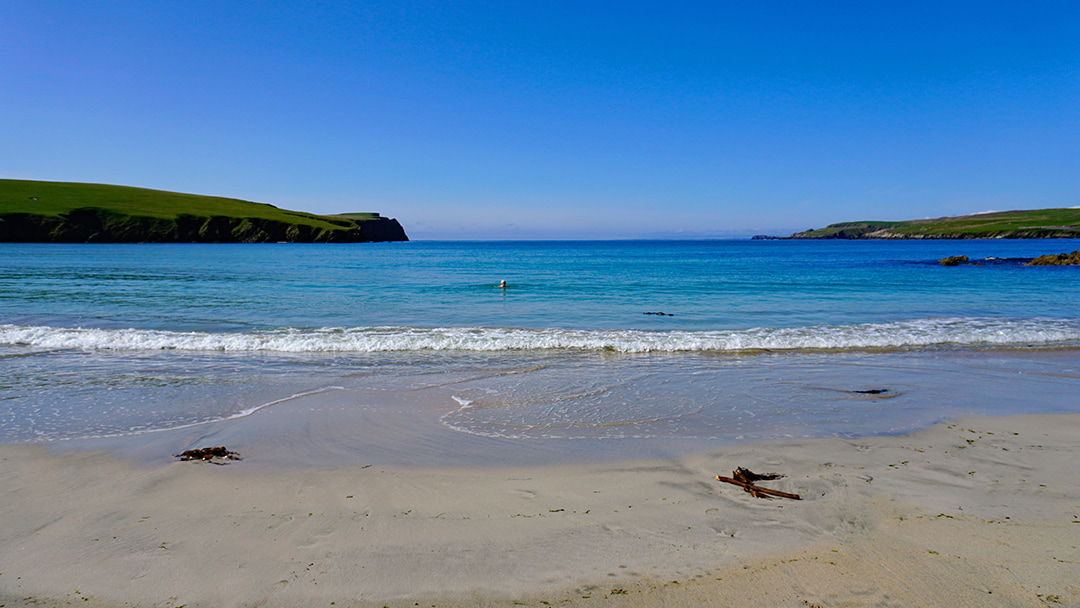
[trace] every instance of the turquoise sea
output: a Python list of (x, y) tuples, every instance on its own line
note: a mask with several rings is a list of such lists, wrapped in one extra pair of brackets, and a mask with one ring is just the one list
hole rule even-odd
[[(651, 441), (670, 450), (790, 437), (850, 436), (908, 431), (957, 415), (1080, 411), (1080, 267), (1025, 267), (1020, 259), (1080, 249), (1080, 240), (978, 241), (426, 242), (347, 245), (90, 245), (0, 244), (0, 443), (34, 443), (143, 435), (267, 414), (283, 404), (331, 394), (337, 407), (363, 409), (376, 418), (384, 404), (423, 403), (450, 437), (559, 446), (578, 441), (646, 455)], [(941, 267), (938, 258), (969, 255), (973, 265)]]

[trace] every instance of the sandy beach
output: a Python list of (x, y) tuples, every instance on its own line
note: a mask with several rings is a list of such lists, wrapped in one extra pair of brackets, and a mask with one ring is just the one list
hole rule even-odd
[[(0, 604), (7, 606), (504, 606), (737, 606), (1078, 606), (1080, 593), (1080, 414), (959, 419), (908, 435), (796, 441), (726, 447), (677, 459), (535, 467), (259, 467), (252, 457), (223, 466), (194, 462), (141, 463), (103, 451), (53, 450), (43, 446), (0, 446)], [(801, 494), (804, 500), (760, 499), (714, 478), (740, 466), (786, 476), (761, 486)]]

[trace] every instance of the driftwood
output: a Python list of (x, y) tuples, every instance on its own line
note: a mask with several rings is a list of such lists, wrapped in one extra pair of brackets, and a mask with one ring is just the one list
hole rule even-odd
[(756, 498), (765, 498), (773, 496), (797, 500), (801, 500), (800, 495), (773, 490), (754, 485), (754, 481), (765, 480), (772, 480), (782, 478), (782, 475), (772, 473), (766, 474), (757, 474), (745, 468), (739, 467), (733, 472), (733, 477), (716, 476), (717, 480), (739, 486)]
[[(188, 450), (176, 456), (182, 461), (192, 461), (190, 460), (213, 462), (214, 458), (233, 460), (242, 460), (237, 452), (231, 451), (222, 445), (221, 447), (210, 447)], [(223, 463), (214, 463), (217, 464), (225, 464)]]
[(737, 480), (742, 482), (751, 484), (756, 481), (765, 480), (773, 480), (782, 478), (783, 475), (774, 473), (762, 474), (757, 474), (743, 467), (738, 467), (733, 473), (733, 477)]

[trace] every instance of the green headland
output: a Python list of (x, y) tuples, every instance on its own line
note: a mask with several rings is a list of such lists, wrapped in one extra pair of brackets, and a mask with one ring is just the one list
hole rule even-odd
[(1027, 239), (1056, 238), (1080, 238), (1080, 208), (1009, 211), (930, 219), (899, 221), (863, 221), (832, 224), (824, 228), (799, 232), (787, 237), (754, 237), (760, 238), (817, 239), (971, 239), (994, 238)]
[(351, 213), (336, 215), (318, 215), (281, 209), (272, 205), (234, 199), (111, 185), (2, 179), (0, 183), (0, 242), (58, 242), (81, 243), (134, 242), (210, 242), (233, 243), (286, 242), (360, 242), (407, 241), (408, 237), (396, 219), (382, 217), (377, 213)]

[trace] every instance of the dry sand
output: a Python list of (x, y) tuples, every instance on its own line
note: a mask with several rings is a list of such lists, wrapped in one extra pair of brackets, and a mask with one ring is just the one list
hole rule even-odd
[[(186, 462), (147, 467), (101, 452), (55, 452), (41, 446), (0, 446), (0, 605), (249, 607), (438, 606), (1080, 606), (1080, 414), (962, 419), (904, 436), (796, 441), (721, 448), (675, 460), (541, 467), (424, 469), (383, 467), (260, 469), (250, 459), (225, 466)], [(803, 494), (804, 500), (761, 500), (713, 478), (738, 466), (788, 475), (762, 486)]]

